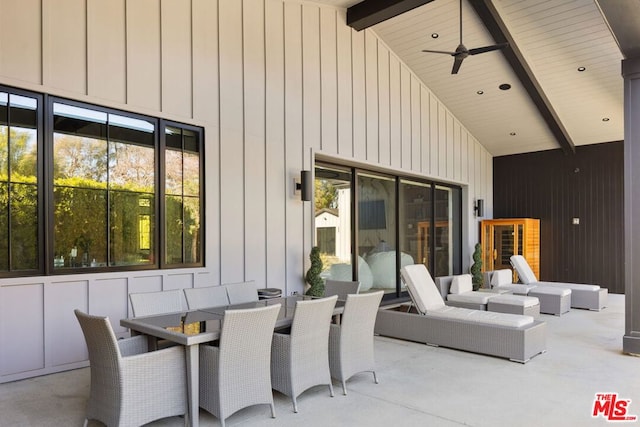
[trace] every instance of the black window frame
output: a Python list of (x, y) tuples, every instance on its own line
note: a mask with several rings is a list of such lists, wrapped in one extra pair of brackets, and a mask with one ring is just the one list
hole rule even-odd
[[(400, 241), (400, 187), (402, 180), (406, 180), (423, 183), (429, 185), (431, 194), (431, 200), (436, 200), (437, 187), (444, 187), (457, 190), (457, 200), (453, 201), (456, 211), (453, 216), (453, 221), (458, 221), (457, 227), (452, 231), (455, 244), (452, 268), (454, 274), (462, 274), (462, 230), (463, 226), (462, 203), (462, 186), (408, 174), (401, 174), (396, 171), (392, 172), (347, 165), (328, 160), (316, 159), (314, 166), (337, 168), (349, 170), (351, 177), (351, 219), (351, 263), (353, 280), (358, 280), (359, 265), (357, 261), (360, 254), (358, 249), (359, 235), (358, 231), (359, 206), (357, 192), (359, 174), (372, 174), (395, 179), (395, 206), (396, 226), (394, 231), (396, 243)], [(409, 294), (405, 291), (401, 291), (400, 270), (396, 270), (396, 288), (395, 293), (385, 293), (382, 299), (388, 302), (397, 299), (405, 299)], [(435, 265), (435, 239), (432, 239), (429, 264)], [(431, 218), (436, 218), (436, 210), (435, 203), (431, 203)], [(396, 251), (396, 266), (400, 265), (400, 251)], [(435, 235), (435, 219), (431, 224), (431, 235)]]
[[(37, 223), (38, 255), (37, 268), (26, 270), (11, 270), (11, 243), (10, 238), (11, 228), (8, 224), (9, 248), (8, 256), (9, 266), (8, 270), (0, 271), (0, 278), (23, 277), (41, 275), (49, 276), (54, 275), (83, 274), (107, 272), (149, 270), (204, 267), (205, 261), (206, 232), (204, 221), (205, 204), (204, 155), (205, 138), (204, 127), (160, 118), (52, 95), (44, 94), (4, 85), (0, 85), (0, 91), (36, 99), (37, 105), (36, 115), (37, 119), (37, 147), (38, 151), (37, 168)], [(55, 252), (54, 247), (54, 181), (53, 168), (54, 112), (53, 105), (59, 103), (109, 114), (147, 121), (153, 123), (155, 130), (153, 145), (155, 166), (154, 171), (154, 203), (155, 227), (153, 233), (154, 245), (153, 252), (153, 262), (148, 264), (91, 266), (55, 268), (54, 263)], [(164, 259), (166, 242), (165, 225), (165, 169), (164, 158), (165, 142), (164, 135), (166, 126), (176, 127), (196, 133), (198, 137), (199, 175), (199, 221), (200, 219), (198, 258), (198, 262), (166, 263)], [(109, 210), (107, 210), (106, 224), (107, 230), (107, 246), (109, 243)]]

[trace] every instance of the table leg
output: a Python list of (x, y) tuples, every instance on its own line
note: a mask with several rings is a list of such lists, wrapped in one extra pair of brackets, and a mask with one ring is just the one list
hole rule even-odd
[(199, 344), (193, 344), (195, 345), (185, 346), (187, 369), (188, 406), (189, 417), (190, 425), (193, 427), (199, 427)]

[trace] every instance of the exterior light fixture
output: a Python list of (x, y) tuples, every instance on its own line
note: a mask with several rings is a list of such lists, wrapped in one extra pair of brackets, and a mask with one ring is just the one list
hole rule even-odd
[(439, 34), (437, 33), (432, 33), (431, 36), (433, 39), (437, 39), (439, 36)]
[(478, 217), (483, 217), (484, 215), (484, 200), (482, 199), (477, 199), (475, 203), (474, 208), (475, 216)]
[(507, 83), (506, 83), (499, 85), (499, 89), (505, 91), (510, 89), (511, 87), (511, 85)]
[(610, 119), (607, 117), (603, 117), (605, 118), (602, 118), (603, 123), (604, 122), (608, 122)]
[(301, 191), (301, 201), (311, 201), (313, 190), (313, 183), (311, 173), (311, 171), (307, 170), (302, 170), (300, 174), (300, 181), (295, 183), (295, 187), (296, 191)]
[(586, 69), (586, 67), (582, 66), (581, 66), (577, 68), (577, 71), (580, 72), (584, 72)]
[(483, 90), (479, 90), (476, 92), (479, 96), (480, 95), (484, 94), (484, 91)]

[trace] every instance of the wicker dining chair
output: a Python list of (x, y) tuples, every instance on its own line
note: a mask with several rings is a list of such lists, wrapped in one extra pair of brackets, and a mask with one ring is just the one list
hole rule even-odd
[(128, 295), (131, 303), (133, 317), (147, 316), (159, 314), (183, 311), (186, 307), (184, 301), (184, 294), (182, 290), (178, 289), (170, 290), (150, 292), (132, 293)]
[(348, 294), (358, 294), (360, 287), (360, 281), (346, 281), (327, 279), (325, 282), (325, 286), (324, 297), (328, 296), (337, 295), (339, 301), (345, 301)]
[(238, 304), (258, 301), (259, 298), (257, 288), (255, 281), (247, 281), (245, 282), (233, 283), (224, 285), (226, 288), (229, 301), (230, 304)]
[(294, 412), (298, 412), (297, 397), (303, 392), (313, 386), (325, 384), (329, 386), (330, 396), (334, 395), (331, 380), (328, 358), (328, 337), (330, 324), (337, 297), (336, 295), (330, 297), (304, 301), (297, 301), (290, 334), (274, 333), (271, 354), (271, 377), (272, 388), (292, 398)]
[(110, 323), (108, 317), (93, 316), (76, 309), (75, 313), (85, 338), (89, 355), (91, 383), (84, 426), (86, 427), (89, 420), (97, 420), (110, 427), (136, 427), (163, 418), (174, 416), (184, 416), (185, 427), (188, 423), (186, 366), (184, 352), (180, 346), (147, 353), (147, 340), (143, 335), (117, 340)]
[(229, 301), (227, 293), (226, 286), (206, 286), (208, 287), (188, 288), (184, 288), (184, 293), (188, 307), (190, 310), (210, 307), (229, 306)]
[(224, 427), (226, 418), (243, 408), (259, 404), (270, 404), (271, 414), (275, 419), (275, 409), (271, 387), (270, 362), (270, 354), (273, 332), (281, 304), (275, 304), (259, 308), (230, 310), (225, 311), (219, 346), (200, 346), (199, 360), (200, 364), (199, 379), (200, 407), (216, 416)]
[(384, 291), (377, 292), (348, 295), (339, 325), (332, 324), (329, 335), (329, 356), (331, 376), (341, 382), (344, 396), (346, 393), (346, 381), (355, 374), (360, 372), (369, 371), (373, 373), (375, 384), (378, 380), (375, 372), (374, 353), (374, 329), (376, 316)]

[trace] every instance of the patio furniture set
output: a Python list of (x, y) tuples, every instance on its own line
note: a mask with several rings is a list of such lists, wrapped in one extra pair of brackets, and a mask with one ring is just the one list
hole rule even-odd
[[(216, 416), (224, 427), (226, 418), (244, 407), (262, 404), (270, 405), (271, 416), (275, 417), (273, 389), (291, 397), (294, 411), (298, 411), (297, 396), (315, 385), (327, 385), (333, 397), (332, 378), (339, 380), (346, 395), (346, 381), (358, 372), (372, 371), (376, 382), (373, 353), (373, 326), (383, 292), (336, 295), (314, 298), (299, 296), (259, 300), (255, 282), (245, 282), (238, 284), (169, 291), (129, 294), (134, 318), (121, 320), (121, 325), (130, 328), (135, 335), (129, 338), (117, 340), (108, 318), (75, 311), (88, 347), (91, 373), (91, 386), (85, 422), (92, 418), (110, 426), (137, 426), (162, 418), (179, 415), (184, 417), (185, 425), (198, 426), (200, 407)], [(341, 314), (340, 323), (331, 323), (332, 316)]]
[(546, 351), (546, 323), (538, 318), (540, 313), (560, 315), (567, 312), (570, 307), (598, 311), (606, 306), (608, 290), (599, 286), (553, 282), (538, 282), (523, 257), (513, 256), (512, 263), (524, 284), (512, 284), (511, 270), (488, 272), (485, 277), (487, 282), (493, 284), (493, 288), (479, 291), (472, 291), (471, 277), (467, 275), (439, 277), (435, 283), (425, 266), (421, 264), (402, 267), (400, 272), (412, 301), (412, 305), (396, 304), (379, 308), (374, 332), (381, 335), (500, 357), (523, 363)]

